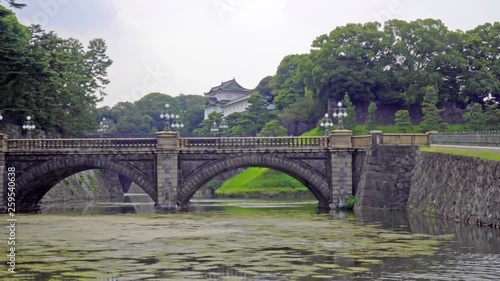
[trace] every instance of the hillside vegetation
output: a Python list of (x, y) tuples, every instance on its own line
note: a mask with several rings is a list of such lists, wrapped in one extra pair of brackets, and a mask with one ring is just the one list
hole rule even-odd
[[(255, 87), (247, 111), (227, 115), (213, 114), (203, 121), (206, 98), (199, 93), (193, 95), (150, 93), (135, 102), (119, 102), (115, 106), (97, 108), (98, 101), (104, 100), (106, 87), (110, 82), (107, 71), (114, 61), (107, 56), (107, 46), (104, 38), (94, 38), (85, 45), (76, 38), (65, 38), (39, 25), (23, 26), (12, 11), (0, 4), (0, 53), (9, 54), (0, 57), (0, 110), (6, 123), (22, 124), (28, 114), (33, 116), (38, 130), (58, 132), (62, 137), (95, 135), (103, 116), (108, 127), (107, 134), (151, 134), (164, 129), (165, 123), (159, 116), (166, 111), (164, 104), (170, 104), (169, 111), (180, 115), (179, 121), (183, 123), (182, 136), (212, 136), (210, 128), (215, 121), (218, 125), (225, 117), (228, 136), (285, 135), (299, 135), (318, 126), (325, 113), (332, 114), (338, 101), (342, 101), (349, 114), (345, 119), (345, 127), (357, 134), (365, 133), (379, 125), (395, 125), (402, 129), (423, 132), (430, 130), (446, 131), (448, 124), (461, 124), (465, 130), (489, 130), (500, 129), (500, 57), (497, 52), (500, 47), (500, 22), (485, 23), (467, 31), (451, 30), (439, 19), (420, 19), (412, 21), (390, 20), (383, 24), (378, 22), (352, 23), (337, 27), (327, 34), (320, 35), (313, 40), (310, 52), (303, 54), (291, 54), (284, 57), (272, 75), (263, 78)], [(260, 96), (274, 96), (275, 110), (267, 110), (268, 105)], [(289, 131), (284, 133), (283, 126)]]

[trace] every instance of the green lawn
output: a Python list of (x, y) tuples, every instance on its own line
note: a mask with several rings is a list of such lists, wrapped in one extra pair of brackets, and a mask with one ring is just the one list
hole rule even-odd
[(297, 180), (286, 174), (266, 168), (249, 168), (237, 175), (236, 175), (225, 181), (221, 187), (216, 190), (216, 194), (225, 197), (292, 197), (300, 195), (302, 197), (307, 194), (309, 194), (309, 190)]
[(431, 152), (445, 153), (457, 155), (473, 157), (477, 157), (491, 160), (500, 161), (500, 152), (498, 153), (483, 151), (466, 150), (462, 149), (447, 148), (437, 147), (420, 147), (419, 149), (420, 151)]

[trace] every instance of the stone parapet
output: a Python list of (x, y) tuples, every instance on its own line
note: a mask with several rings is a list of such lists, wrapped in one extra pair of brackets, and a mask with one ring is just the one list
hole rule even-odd
[(351, 148), (352, 146), (352, 139), (351, 141), (352, 135), (352, 131), (348, 130), (332, 130), (333, 131), (330, 131), (331, 144), (330, 142), (332, 148)]
[(167, 131), (164, 131), (156, 133), (157, 137), (157, 149), (160, 150), (168, 150), (177, 149), (178, 147), (178, 134), (177, 132)]

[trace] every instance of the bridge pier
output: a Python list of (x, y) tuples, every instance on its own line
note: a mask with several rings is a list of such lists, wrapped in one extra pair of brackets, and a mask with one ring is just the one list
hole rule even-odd
[(332, 151), (331, 158), (330, 188), (331, 192), (331, 198), (329, 204), (330, 209), (344, 208), (346, 203), (346, 198), (350, 195), (352, 195), (353, 187), (352, 158), (352, 151), (351, 153), (352, 145), (352, 131), (348, 130), (335, 130), (330, 133)]
[(177, 202), (179, 189), (178, 184), (178, 155), (177, 138), (178, 134), (175, 132), (157, 132), (157, 153), (156, 157), (157, 165), (157, 197), (155, 200), (157, 209), (168, 210), (173, 210), (178, 209)]
[(4, 195), (5, 196), (4, 192), (6, 191), (6, 185), (7, 183), (5, 182), (7, 169), (6, 164), (6, 160), (5, 155), (7, 151), (7, 135), (3, 134), (0, 134), (0, 186), (2, 187), (0, 191), (0, 212), (2, 212), (6, 210), (5, 199)]

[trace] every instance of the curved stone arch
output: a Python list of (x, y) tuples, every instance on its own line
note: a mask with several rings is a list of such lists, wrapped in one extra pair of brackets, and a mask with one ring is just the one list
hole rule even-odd
[(225, 172), (239, 168), (256, 167), (262, 167), (274, 169), (287, 174), (293, 177), (299, 181), (310, 190), (319, 202), (320, 206), (328, 206), (330, 194), (327, 180), (316, 171), (303, 163), (293, 160), (279, 157), (275, 157), (264, 155), (250, 155), (226, 160), (222, 160), (208, 163), (193, 173), (181, 184), (178, 199), (178, 205), (182, 207), (186, 205), (194, 194), (198, 190), (207, 182), (217, 176)]
[(88, 170), (97, 169), (106, 169), (128, 178), (140, 187), (156, 202), (157, 200), (157, 193), (156, 184), (143, 173), (133, 166), (110, 159), (106, 157), (92, 157), (73, 156), (69, 157), (57, 157), (32, 167), (20, 175), (16, 182), (16, 196), (17, 206), (21, 209), (29, 209), (38, 204), (44, 195), (56, 184), (65, 178), (74, 174)]

